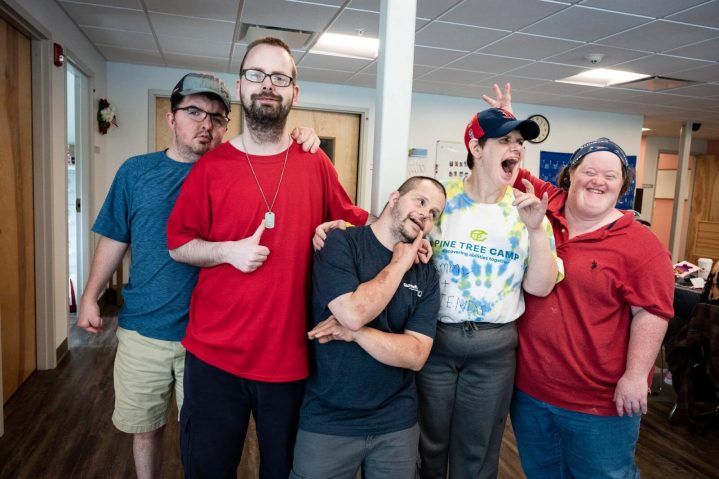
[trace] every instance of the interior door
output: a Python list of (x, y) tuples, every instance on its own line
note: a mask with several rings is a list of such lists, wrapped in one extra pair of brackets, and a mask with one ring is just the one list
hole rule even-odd
[(687, 246), (687, 260), (696, 264), (698, 257), (708, 257), (719, 261), (719, 165), (714, 155), (701, 155), (696, 157), (695, 167), (696, 171), (694, 182), (688, 229)]
[(0, 18), (0, 263), (2, 270), (0, 277), (0, 306), (1, 314), (3, 403), (7, 401), (36, 368), (36, 345), (33, 207), (32, 105), (31, 82), (31, 40)]
[(359, 158), (359, 143), (361, 118), (360, 114), (334, 112), (294, 108), (289, 114), (288, 123), (292, 129), (297, 126), (313, 127), (323, 142), (323, 148), (332, 161), (338, 173), (340, 181), (353, 202), (357, 202), (357, 177)]

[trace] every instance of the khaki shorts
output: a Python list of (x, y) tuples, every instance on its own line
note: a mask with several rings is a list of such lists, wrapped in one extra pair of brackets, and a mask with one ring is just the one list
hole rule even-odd
[(115, 409), (112, 418), (114, 425), (120, 430), (127, 433), (141, 433), (155, 430), (165, 425), (170, 407), (170, 400), (174, 386), (178, 412), (181, 408), (183, 399), (183, 381), (185, 350), (180, 342), (159, 340), (146, 337), (134, 331), (117, 327), (118, 346), (114, 366)]

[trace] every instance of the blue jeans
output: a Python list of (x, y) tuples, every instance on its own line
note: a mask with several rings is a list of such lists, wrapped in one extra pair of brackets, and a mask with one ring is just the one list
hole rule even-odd
[(523, 468), (528, 479), (577, 478), (597, 479), (602, 478), (622, 479), (639, 478), (639, 472), (634, 461), (635, 449), (639, 434), (641, 416), (599, 416), (576, 412), (554, 406), (538, 400), (515, 388), (511, 408), (511, 419)]

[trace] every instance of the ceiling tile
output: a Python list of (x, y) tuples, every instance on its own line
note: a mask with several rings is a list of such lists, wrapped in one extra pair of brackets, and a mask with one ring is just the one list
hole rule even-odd
[(63, 6), (68, 13), (78, 25), (140, 32), (151, 33), (145, 14), (142, 10), (134, 10), (122, 8), (116, 8), (93, 5), (68, 3), (64, 3)]
[(674, 78), (673, 72), (706, 66), (707, 62), (700, 61), (665, 55), (651, 55), (639, 59), (615, 65), (616, 68), (620, 69), (648, 75), (661, 75), (665, 76), (671, 73)]
[[(584, 93), (593, 88), (583, 85), (579, 85), (554, 82), (547, 82), (538, 85), (528, 90), (528, 92), (568, 96), (582, 96)], [(512, 97), (514, 100), (514, 85), (512, 85)]]
[(531, 90), (512, 90), (512, 99), (514, 103), (541, 104), (551, 105), (556, 101), (562, 98), (561, 95), (550, 94)]
[(630, 49), (641, 50), (649, 52), (662, 52), (675, 49), (683, 46), (712, 38), (717, 35), (716, 31), (708, 28), (692, 26), (659, 20), (638, 27), (633, 29), (602, 40), (596, 43)]
[(662, 18), (673, 13), (683, 10), (688, 7), (702, 3), (707, 0), (633, 0), (629, 1), (625, 0), (585, 0), (581, 5), (601, 8), (614, 11), (629, 13), (657, 18)]
[(157, 13), (150, 13), (149, 16), (157, 35), (176, 35), (181, 32), (182, 36), (186, 37), (209, 40), (224, 42), (231, 42), (234, 34), (234, 23), (232, 22), (194, 18), (182, 16)]
[[(715, 1), (711, 1), (706, 3), (669, 16), (667, 19), (680, 22), (719, 28), (719, 2)], [(685, 2), (676, 2), (679, 3), (685, 4)]]
[(348, 8), (364, 10), (378, 12), (380, 11), (380, 0), (351, 0), (350, 4), (349, 4)]
[(467, 0), (456, 8), (443, 15), (439, 19), (444, 21), (511, 31), (519, 30), (567, 7), (558, 2), (552, 3), (533, 0)]
[(151, 33), (134, 32), (130, 32), (123, 30), (119, 30), (90, 27), (81, 28), (91, 41), (98, 45), (114, 46), (120, 48), (125, 48), (141, 50), (157, 50), (157, 46), (154, 37)]
[(666, 52), (667, 54), (712, 61), (719, 61), (719, 37), (713, 39), (691, 45)]
[(228, 60), (221, 58), (213, 58), (204, 56), (186, 55), (170, 53), (166, 53), (164, 56), (169, 67), (188, 69), (193, 70), (206, 71), (227, 72), (228, 68)]
[(319, 54), (309, 53), (299, 62), (298, 66), (301, 67), (315, 68), (349, 72), (356, 72), (371, 63), (371, 60), (366, 60)]
[(57, 0), (64, 9), (67, 4), (101, 5), (104, 6), (141, 10), (143, 9), (140, 0), (89, 0), (81, 1), (73, 0), (69, 1), (65, 0)]
[(416, 16), (422, 18), (431, 19), (435, 19), (456, 5), (461, 4), (463, 0), (417, 0), (417, 11)]
[(613, 87), (607, 87), (603, 88), (595, 87), (590, 87), (589, 89), (582, 92), (580, 96), (590, 98), (605, 99), (617, 101), (622, 101), (637, 97), (637, 90), (627, 89), (629, 88)]
[(414, 50), (414, 63), (416, 64), (430, 66), (441, 66), (453, 61), (467, 53), (458, 51), (416, 46)]
[[(480, 98), (482, 94), (486, 93), (486, 89), (482, 87), (455, 84), (451, 84), (446, 82), (436, 82), (417, 80), (413, 82), (413, 91), (423, 93), (459, 96), (474, 98)], [(458, 138), (460, 137), (460, 133), (458, 131)]]
[(719, 64), (714, 64), (708, 66), (674, 73), (676, 76), (686, 80), (704, 82), (715, 82), (719, 77)]
[(336, 71), (325, 69), (317, 69), (304, 67), (300, 67), (298, 73), (298, 83), (301, 87), (302, 81), (307, 81), (331, 83), (343, 83), (352, 76), (352, 72), (340, 71)]
[(165, 66), (165, 63), (158, 50), (151, 51), (147, 50), (136, 50), (99, 45), (98, 48), (108, 61), (127, 63), (134, 63)]
[(555, 80), (578, 74), (586, 70), (586, 68), (577, 67), (545, 62), (536, 62), (511, 71), (511, 75), (548, 80)]
[[(148, 11), (173, 14), (199, 18), (222, 20), (230, 20), (234, 21), (237, 17), (240, 0), (212, 0), (192, 1), (164, 0), (144, 0)], [(181, 35), (181, 32), (175, 32), (175, 34)]]
[(569, 64), (580, 66), (591, 67), (592, 65), (585, 56), (598, 53), (604, 55), (599, 66), (604, 67), (608, 67), (620, 63), (641, 58), (646, 56), (646, 52), (639, 52), (635, 50), (630, 50), (594, 44), (587, 44), (560, 54), (549, 57), (547, 60), (558, 63)]
[(377, 79), (376, 75), (370, 74), (360, 73), (354, 75), (345, 82), (347, 84), (364, 87), (375, 88)]
[(288, 2), (284, 0), (245, 0), (241, 18), (243, 23), (286, 28), (315, 32), (322, 32), (331, 19), (337, 12), (337, 7), (307, 3)]
[(327, 31), (331, 33), (350, 35), (358, 35), (358, 30), (364, 30), (364, 36), (374, 38), (379, 38), (379, 14), (375, 13), (356, 10), (351, 10), (345, 9), (339, 16)]
[(532, 63), (531, 61), (500, 56), (473, 53), (465, 56), (447, 65), (453, 68), (492, 73), (503, 73)]
[(479, 82), (478, 85), (486, 87), (490, 87), (494, 84), (504, 85), (506, 83), (510, 83), (515, 88), (522, 90), (533, 88), (546, 83), (546, 80), (526, 78), (512, 75), (508, 75), (497, 75), (486, 80)]
[(583, 41), (592, 41), (612, 35), (648, 22), (650, 20), (633, 15), (628, 15), (577, 6), (572, 6), (561, 11), (522, 30), (522, 32)]
[(540, 60), (550, 56), (559, 54), (582, 44), (581, 43), (562, 39), (537, 36), (518, 33), (514, 33), (485, 48), (481, 49), (481, 53), (500, 55), (536, 60)]
[(473, 51), (483, 47), (507, 35), (507, 33), (496, 30), (438, 22), (432, 22), (418, 32), (415, 38), (415, 44), (419, 46), (429, 46), (468, 51)]
[(158, 39), (163, 53), (173, 53), (202, 56), (221, 58), (229, 58), (231, 42), (219, 42), (210, 40), (170, 35), (158, 35)]
[(706, 83), (680, 88), (672, 89), (671, 92), (678, 95), (683, 95), (697, 97), (719, 97), (719, 84), (711, 83)]
[(472, 71), (460, 70), (448, 68), (442, 68), (427, 74), (419, 78), (419, 79), (423, 80), (454, 83), (467, 84), (475, 83), (486, 79), (494, 75), (491, 74), (474, 72)]

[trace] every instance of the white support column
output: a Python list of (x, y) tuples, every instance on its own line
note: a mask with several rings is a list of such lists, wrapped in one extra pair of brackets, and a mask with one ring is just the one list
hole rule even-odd
[(416, 13), (416, 0), (382, 0), (380, 16), (380, 50), (378, 62), (377, 97), (373, 159), (371, 211), (378, 215), (391, 193), (405, 180), (407, 159), (412, 90), (414, 40)]
[(677, 174), (675, 188), (675, 195), (673, 207), (672, 225), (670, 235), (669, 244), (673, 262), (675, 263), (684, 259), (684, 252), (680, 250), (684, 210), (684, 200), (687, 195), (688, 183), (688, 170), (692, 136), (692, 122), (684, 122), (680, 134), (680, 138), (678, 154)]

